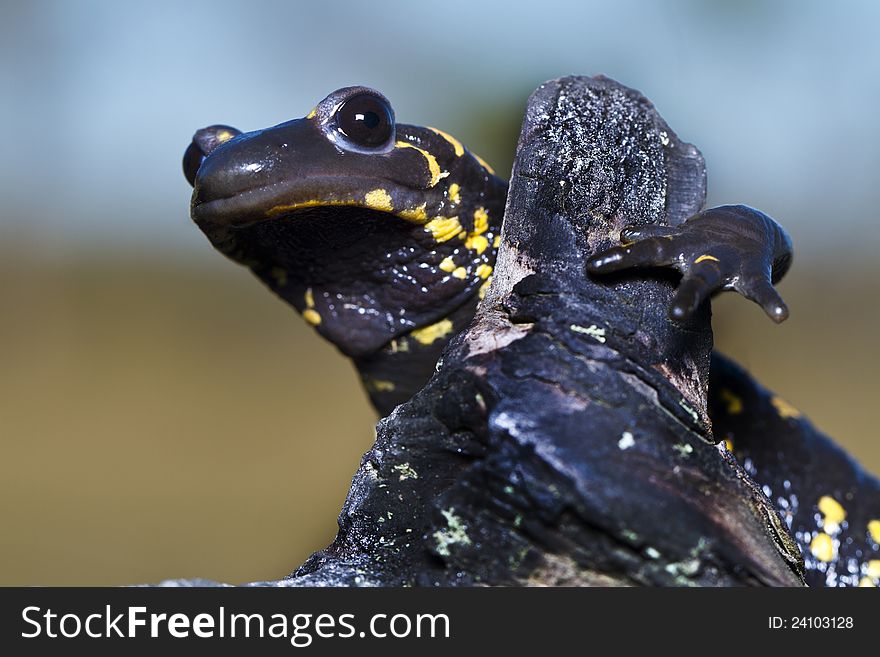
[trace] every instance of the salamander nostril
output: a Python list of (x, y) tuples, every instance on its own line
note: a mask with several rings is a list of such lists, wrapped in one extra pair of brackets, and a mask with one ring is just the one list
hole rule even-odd
[(188, 182), (194, 186), (196, 175), (201, 164), (208, 155), (219, 146), (242, 133), (233, 127), (217, 124), (196, 131), (192, 141), (184, 153), (183, 162), (183, 171)]

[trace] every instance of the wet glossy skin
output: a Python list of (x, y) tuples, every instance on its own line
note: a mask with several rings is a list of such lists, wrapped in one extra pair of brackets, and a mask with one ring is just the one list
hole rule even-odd
[(762, 306), (769, 317), (778, 323), (788, 318), (788, 308), (773, 286), (788, 270), (792, 257), (792, 244), (789, 236), (776, 222), (762, 212), (743, 205), (730, 205), (708, 209), (692, 217), (680, 226), (648, 226), (624, 230), (620, 236), (625, 245), (595, 255), (588, 264), (588, 269), (596, 275), (639, 267), (672, 267), (684, 275), (669, 309), (673, 320), (685, 320), (714, 292), (721, 289), (734, 290)]
[[(435, 129), (396, 124), (390, 105), (377, 91), (353, 86), (328, 95), (307, 117), (246, 134), (225, 125), (199, 130), (184, 157), (184, 171), (193, 186), (192, 217), (218, 250), (247, 267), (355, 363), (375, 408), (384, 416), (423, 386), (448, 340), (468, 325), (491, 279), (508, 185), (452, 137)], [(715, 439), (727, 442), (776, 504), (805, 556), (809, 584), (880, 585), (880, 485), (792, 408), (756, 384), (736, 366), (717, 355), (712, 366), (709, 401)], [(787, 271), (792, 256), (791, 239), (777, 223), (759, 211), (739, 205), (708, 209), (676, 227), (655, 226), (623, 231), (621, 246), (595, 255), (588, 263), (588, 275), (600, 276), (632, 267), (671, 267), (683, 274), (669, 312), (673, 320), (684, 320), (715, 292), (730, 288), (758, 303), (775, 322), (786, 320), (788, 309), (772, 285)]]

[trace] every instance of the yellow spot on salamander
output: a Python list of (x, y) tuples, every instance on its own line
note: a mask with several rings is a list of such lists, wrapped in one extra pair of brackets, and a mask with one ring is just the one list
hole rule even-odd
[(486, 171), (494, 176), (495, 172), (494, 169), (484, 160), (479, 156), (472, 153), (473, 156)]
[(309, 199), (293, 203), (274, 206), (265, 212), (265, 216), (270, 218), (293, 211), (313, 207), (349, 206), (365, 207), (394, 214), (404, 219), (418, 223), (427, 222), (426, 203), (411, 209), (403, 209), (397, 212), (393, 211), (391, 198), (384, 189), (376, 189), (366, 194), (363, 201), (358, 198), (348, 199)]
[(719, 262), (719, 259), (711, 255), (705, 254), (698, 257), (694, 262), (694, 264), (698, 264), (704, 261), (712, 261)]
[(810, 549), (815, 558), (823, 562), (829, 562), (833, 560), (834, 556), (834, 547), (832, 537), (823, 532), (819, 532), (813, 539), (810, 545)]
[(473, 234), (483, 234), (488, 228), (488, 212), (482, 207), (478, 207), (473, 214), (474, 223)]
[(728, 452), (733, 452), (733, 444), (731, 440), (729, 439), (725, 439), (724, 442), (726, 448)]
[(311, 325), (316, 326), (321, 323), (321, 317), (318, 312), (311, 308), (308, 308), (303, 311), (302, 315), (305, 320)]
[(862, 577), (858, 583), (858, 587), (874, 587), (876, 586), (872, 580), (868, 577)]
[(460, 186), (456, 183), (452, 183), (449, 187), (448, 192), (448, 196), (449, 200), (453, 203), (460, 203), (461, 198), (460, 195)]
[(395, 390), (395, 384), (390, 381), (378, 379), (368, 379), (366, 382), (366, 387), (370, 390), (378, 392), (389, 392)]
[(839, 529), (839, 525), (846, 519), (846, 512), (842, 505), (833, 498), (829, 496), (822, 496), (818, 502), (818, 508), (824, 517), (824, 522), (823, 526), (826, 532), (830, 533), (834, 533)]
[(442, 271), (449, 273), (456, 269), (456, 266), (451, 256), (448, 256), (442, 260), (439, 267)]
[(441, 130), (432, 127), (428, 127), (428, 129), (434, 132), (443, 138), (453, 146), (456, 157), (460, 157), (464, 152), (464, 148), (462, 144), (456, 139), (447, 133)]
[(311, 119), (315, 117), (317, 113), (317, 107), (314, 107), (305, 118), (307, 119)]
[(868, 522), (867, 526), (868, 532), (870, 536), (874, 542), (880, 544), (880, 520), (875, 519)]
[(743, 409), (743, 403), (740, 397), (736, 395), (727, 388), (723, 388), (720, 392), (720, 398), (725, 403), (727, 415), (737, 415), (741, 413)]
[(476, 275), (481, 278), (484, 279), (488, 278), (492, 273), (493, 269), (490, 265), (483, 263), (478, 266), (475, 272)]
[(368, 207), (381, 211), (390, 212), (393, 210), (392, 199), (385, 189), (379, 188), (366, 193), (365, 198), (365, 202)]
[(487, 238), (483, 234), (488, 228), (488, 214), (484, 207), (480, 207), (475, 210), (473, 214), (474, 226), (473, 231), (467, 234), (465, 242), (465, 247), (478, 253), (481, 254), (488, 248), (489, 243)]
[(404, 219), (416, 222), (417, 223), (423, 223), (427, 221), (426, 204), (424, 203), (413, 209), (404, 209), (397, 212), (397, 215)]
[(467, 270), (463, 267), (459, 266), (452, 272), (452, 276), (459, 279), (464, 280), (467, 276)]
[(440, 243), (447, 241), (451, 239), (462, 232), (462, 227), (457, 216), (448, 218), (444, 217), (436, 217), (430, 221), (424, 226), (425, 230), (431, 233), (436, 241)]
[(217, 141), (222, 144), (229, 140), (233, 137), (232, 133), (226, 130), (221, 130), (223, 131), (218, 132), (216, 136)]
[(490, 275), (480, 287), (479, 290), (479, 299), (482, 300), (485, 296), (488, 289), (491, 284), (492, 278)]
[(306, 309), (302, 313), (303, 318), (311, 325), (316, 326), (321, 323), (321, 316), (314, 308), (314, 296), (311, 288), (307, 288), (304, 294), (304, 300), (306, 305)]
[(485, 236), (470, 234), (465, 241), (465, 247), (470, 250), (474, 250), (478, 254), (482, 254), (488, 247), (488, 241)]
[(397, 141), (395, 145), (398, 148), (411, 148), (419, 152), (425, 158), (431, 177), (428, 186), (433, 188), (440, 179), (448, 175), (448, 172), (442, 172), (436, 158), (429, 152), (405, 141)]
[(880, 559), (869, 560), (866, 567), (866, 576), (876, 579), (880, 579)]
[(411, 333), (412, 337), (417, 340), (420, 344), (429, 345), (435, 341), (449, 334), (453, 329), (453, 324), (451, 320), (447, 319), (443, 319), (438, 322), (428, 326), (413, 330)]
[(801, 417), (801, 412), (790, 404), (778, 396), (774, 396), (771, 400), (772, 405), (775, 407), (779, 416), (784, 419), (795, 419)]
[(501, 236), (499, 235), (494, 238), (493, 243), (493, 248), (497, 248), (500, 247), (501, 241)]
[(312, 207), (337, 206), (362, 206), (363, 202), (352, 199), (310, 199), (289, 204), (284, 204), (275, 206), (266, 211), (265, 215), (270, 218), (279, 215), (295, 210)]

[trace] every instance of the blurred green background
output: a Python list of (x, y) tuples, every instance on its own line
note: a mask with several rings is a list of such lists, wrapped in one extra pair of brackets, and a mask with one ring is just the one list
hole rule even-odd
[(605, 73), (646, 93), (681, 137), (701, 147), (709, 165), (710, 203), (745, 202), (763, 208), (789, 228), (798, 250), (793, 269), (781, 288), (793, 312), (789, 322), (776, 328), (751, 304), (728, 295), (716, 302), (717, 343), (874, 469), (880, 471), (880, 449), (870, 410), (878, 395), (878, 205), (880, 73), (879, 4), (868, 2), (538, 2), (251, 2), (1, 2), (0, 11), (0, 117), (3, 127), (0, 183), (0, 584), (118, 584), (197, 576), (235, 582), (280, 577), (330, 541), (351, 476), (373, 437), (373, 417), (349, 365), (245, 271), (218, 256), (188, 218), (189, 188), (180, 172), (180, 157), (194, 129), (221, 121), (249, 131), (303, 115), (330, 90), (357, 82), (380, 88), (393, 102), (400, 121), (438, 126), (456, 135), (503, 172), (509, 169), (526, 95), (543, 80), (571, 73)]

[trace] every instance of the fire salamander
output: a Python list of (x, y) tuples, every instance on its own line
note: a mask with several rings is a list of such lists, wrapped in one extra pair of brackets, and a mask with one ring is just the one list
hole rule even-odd
[[(271, 289), (354, 362), (376, 410), (384, 416), (419, 390), (431, 375), (445, 344), (468, 324), (492, 278), (508, 186), (486, 163), (442, 130), (396, 123), (391, 103), (379, 93), (366, 87), (347, 87), (329, 94), (306, 117), (247, 134), (221, 124), (198, 130), (184, 156), (184, 173), (194, 188), (191, 217), (219, 251), (250, 269)], [(880, 484), (790, 405), (763, 388), (731, 362), (716, 353), (712, 363), (708, 406), (720, 450), (732, 451), (773, 502), (804, 556), (808, 584), (829, 586), (880, 585)], [(595, 255), (587, 267), (592, 276), (635, 267), (673, 267), (684, 275), (669, 310), (673, 320), (684, 320), (715, 291), (732, 288), (761, 305), (774, 321), (784, 321), (789, 311), (772, 285), (788, 270), (792, 252), (790, 238), (777, 223), (759, 211), (741, 205), (708, 209), (676, 227), (652, 226), (623, 232), (621, 246)]]

